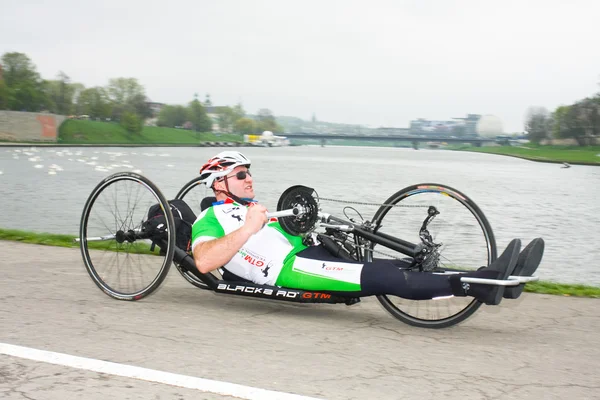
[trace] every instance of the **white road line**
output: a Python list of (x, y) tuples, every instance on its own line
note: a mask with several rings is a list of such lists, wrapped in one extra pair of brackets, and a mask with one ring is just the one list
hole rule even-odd
[(122, 364), (64, 354), (8, 344), (0, 342), (0, 354), (74, 368), (159, 383), (223, 395), (252, 400), (269, 400), (273, 399), (290, 400), (319, 400), (315, 398), (257, 388), (236, 384), (177, 374)]

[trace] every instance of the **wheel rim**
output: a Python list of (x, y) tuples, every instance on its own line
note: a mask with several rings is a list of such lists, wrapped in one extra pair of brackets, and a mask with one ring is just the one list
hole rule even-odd
[[(418, 234), (427, 214), (428, 207), (432, 205), (440, 212), (427, 227), (435, 243), (443, 243), (439, 250), (440, 255), (438, 272), (462, 270), (472, 271), (489, 264), (496, 258), (495, 242), (491, 228), (485, 216), (473, 202), (461, 193), (449, 187), (435, 184), (422, 184), (405, 189), (388, 200), (385, 204), (396, 204), (409, 207), (387, 207), (380, 209), (373, 221), (376, 230), (417, 243), (421, 243)], [(415, 301), (392, 296), (378, 296), (379, 300), (385, 308), (397, 317), (413, 325), (435, 327), (452, 325), (461, 321), (473, 313), (482, 304), (470, 297), (454, 297)], [(367, 260), (373, 257), (390, 258), (376, 253), (367, 252)], [(392, 256), (400, 256), (387, 249), (379, 249)], [(374, 250), (380, 250), (374, 245)]]
[[(132, 242), (122, 238), (124, 232), (139, 231), (146, 220), (148, 211), (151, 206), (158, 203), (162, 205), (166, 203), (156, 188), (151, 187), (145, 179), (131, 175), (109, 177), (93, 191), (84, 209), (80, 235), (81, 248), (85, 266), (95, 283), (109, 295), (115, 298), (127, 300), (136, 300), (152, 292), (164, 279), (172, 258), (172, 240), (167, 240), (168, 246), (162, 254), (157, 246), (151, 251), (152, 243), (151, 239), (139, 239)], [(97, 241), (91, 239), (109, 235), (117, 235), (114, 239)], [(167, 218), (166, 218), (167, 231), (173, 231)]]
[(186, 184), (178, 193), (175, 198), (184, 200), (188, 206), (192, 209), (196, 216), (200, 215), (201, 211), (200, 206), (201, 202), (207, 195), (207, 191), (206, 186), (202, 185), (199, 178), (195, 178)]

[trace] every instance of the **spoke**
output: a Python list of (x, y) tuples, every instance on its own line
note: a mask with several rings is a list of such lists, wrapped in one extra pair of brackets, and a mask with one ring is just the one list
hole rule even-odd
[[(110, 234), (115, 234), (117, 230), (117, 226), (115, 222), (115, 226), (114, 230), (109, 227), (108, 226), (104, 221), (104, 220), (100, 214), (101, 213), (96, 213), (94, 217), (96, 220), (96, 218), (100, 220), (102, 224), (103, 224)], [(114, 212), (113, 212), (111, 207), (107, 204), (103, 197), (98, 197), (96, 200), (97, 203), (101, 203), (99, 205), (103, 206), (107, 211), (108, 209), (108, 213), (114, 216)]]
[[(141, 200), (139, 195), (142, 187), (141, 184), (137, 183), (139, 184), (136, 187), (137, 191), (135, 201), (133, 207), (129, 216), (130, 224), (133, 225), (133, 217), (134, 213), (138, 206)], [(140, 227), (143, 222), (144, 218), (142, 215), (142, 222), (140, 223)], [(136, 229), (139, 226), (135, 225)]]

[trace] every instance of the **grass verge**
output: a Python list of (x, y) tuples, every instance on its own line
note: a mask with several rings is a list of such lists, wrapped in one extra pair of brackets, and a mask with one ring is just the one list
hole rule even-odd
[[(61, 247), (78, 248), (80, 244), (74, 240), (78, 236), (61, 234), (39, 233), (18, 230), (0, 229), (0, 240), (14, 241), (31, 244), (35, 244)], [(145, 242), (126, 243), (119, 243), (112, 240), (110, 241), (88, 242), (88, 248), (100, 250), (123, 251), (138, 254), (158, 254), (159, 249), (156, 247), (154, 252), (150, 251), (149, 243)]]
[[(24, 243), (75, 248), (80, 246), (74, 240), (77, 236), (71, 235), (29, 232), (25, 231), (5, 229), (0, 228), (0, 240), (16, 241)], [(525, 286), (525, 291), (535, 293), (577, 297), (600, 298), (600, 287), (596, 287), (576, 284), (566, 284), (543, 281), (530, 283)], [(117, 250), (115, 241), (108, 241), (106, 242), (95, 242), (89, 243), (89, 247), (94, 249)], [(135, 249), (140, 253), (157, 254), (158, 250), (153, 253), (149, 251), (147, 243), (140, 243), (140, 247)], [(122, 251), (122, 247), (117, 248)]]
[(118, 144), (158, 144), (162, 145), (166, 144), (197, 145), (203, 142), (234, 142), (239, 143), (243, 141), (243, 136), (239, 134), (222, 134), (218, 135), (211, 133), (199, 133), (187, 130), (170, 128), (156, 127), (143, 127), (142, 131), (138, 134), (129, 133), (121, 126), (117, 123), (79, 120), (67, 120), (60, 126), (59, 131), (58, 143), (63, 144), (109, 144), (113, 145)]
[(600, 166), (600, 146), (587, 146), (583, 147), (575, 146), (552, 146), (527, 144), (519, 146), (497, 146), (473, 147), (463, 146), (449, 147), (449, 149), (493, 154), (504, 155), (522, 158), (534, 161), (578, 164), (585, 165), (596, 165)]

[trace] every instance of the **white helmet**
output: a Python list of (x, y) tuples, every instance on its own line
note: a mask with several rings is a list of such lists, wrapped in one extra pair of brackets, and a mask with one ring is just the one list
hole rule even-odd
[(216, 179), (227, 175), (239, 166), (245, 166), (250, 167), (251, 161), (241, 153), (236, 151), (223, 151), (212, 158), (200, 168), (200, 180), (209, 187), (211, 187)]

